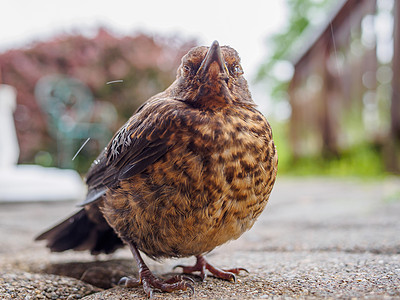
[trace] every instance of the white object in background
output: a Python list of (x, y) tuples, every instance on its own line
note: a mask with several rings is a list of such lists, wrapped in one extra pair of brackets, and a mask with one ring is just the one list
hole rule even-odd
[(13, 114), (15, 110), (16, 106), (16, 90), (12, 86), (1, 84), (0, 87), (0, 169), (11, 167), (13, 167), (17, 164), (19, 155), (19, 149), (17, 137), (14, 123)]
[(69, 170), (53, 168), (47, 168), (36, 165), (17, 165), (19, 154), (19, 149), (13, 117), (13, 113), (16, 107), (16, 90), (12, 87), (8, 85), (0, 85), (0, 202), (16, 202), (39, 201), (72, 200), (81, 200), (85, 194), (85, 187), (78, 173), (73, 170)]
[(36, 165), (16, 165), (14, 168), (0, 169), (0, 202), (19, 202), (42, 201), (51, 201), (82, 200), (85, 194), (85, 187), (79, 174), (73, 170), (53, 168), (49, 168)]

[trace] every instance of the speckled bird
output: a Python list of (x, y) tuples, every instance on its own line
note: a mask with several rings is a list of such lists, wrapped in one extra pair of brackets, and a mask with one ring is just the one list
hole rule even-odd
[(277, 155), (270, 126), (265, 117), (258, 111), (249, 91), (237, 52), (229, 46), (220, 46), (215, 40), (210, 47), (201, 46), (191, 49), (183, 58), (177, 72), (176, 80), (164, 91), (152, 97), (142, 105), (114, 136), (108, 145), (93, 163), (86, 176), (88, 193), (80, 211), (68, 219), (39, 236), (38, 240), (47, 240), (47, 245), (52, 251), (79, 250), (90, 250), (92, 254), (110, 253), (125, 245), (129, 246), (139, 268), (139, 278), (123, 277), (119, 283), (128, 287), (142, 285), (146, 294), (151, 297), (154, 289), (169, 292), (177, 290), (193, 290), (192, 283), (186, 276), (178, 275), (166, 280), (156, 277), (145, 264), (139, 251), (154, 259), (187, 257), (194, 256), (198, 259), (194, 266), (180, 266), (184, 273), (199, 272), (204, 281), (207, 271), (216, 277), (233, 281), (242, 268), (224, 270), (214, 267), (203, 256), (216, 247), (239, 237), (251, 227), (265, 208), (275, 181), (277, 169)]

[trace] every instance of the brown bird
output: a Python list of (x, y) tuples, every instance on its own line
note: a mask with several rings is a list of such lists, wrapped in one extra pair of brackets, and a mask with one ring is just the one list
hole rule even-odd
[(153, 275), (140, 256), (139, 250), (153, 259), (196, 256), (198, 262), (193, 266), (180, 266), (184, 273), (200, 272), (200, 276), (205, 279), (207, 270), (216, 277), (233, 281), (242, 268), (221, 270), (208, 263), (203, 255), (232, 239), (236, 239), (251, 227), (266, 205), (275, 181), (277, 169), (277, 156), (269, 123), (257, 109), (249, 91), (237, 52), (229, 46), (220, 47), (215, 40), (210, 47), (197, 47), (190, 50), (183, 58), (175, 80), (170, 87), (146, 101), (117, 133), (91, 166), (86, 177), (88, 192), (81, 211), (38, 237), (37, 240), (47, 239), (47, 245), (52, 251), (77, 250), (90, 250), (92, 254), (112, 252), (125, 244), (129, 246), (139, 268), (139, 279), (123, 277), (119, 283), (128, 287), (142, 285), (147, 295), (151, 298), (154, 288), (165, 292), (194, 289), (185, 276), (175, 276), (167, 280), (160, 279)]

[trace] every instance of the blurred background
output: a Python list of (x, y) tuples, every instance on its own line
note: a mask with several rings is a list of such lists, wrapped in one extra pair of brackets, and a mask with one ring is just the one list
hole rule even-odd
[[(117, 1), (107, 2), (71, 0), (67, 2), (10, 0), (0, 13), (0, 83), (8, 92), (0, 93), (0, 104), (15, 94), (16, 104), (10, 108), (0, 108), (6, 114), (12, 114), (13, 126), (2, 125), (1, 131), (15, 131), (19, 152), (16, 163), (75, 170), (83, 175), (115, 132), (131, 115), (140, 104), (151, 96), (165, 89), (174, 79), (181, 57), (192, 47), (199, 45), (210, 45), (213, 40), (232, 46), (239, 52), (253, 98), (272, 125), (279, 156), (279, 175), (318, 175), (378, 177), (400, 173), (400, 94), (399, 3), (393, 0), (356, 0), (336, 1), (332, 0), (230, 1), (215, 1), (207, 0), (194, 4), (179, 0), (158, 2), (148, 1)], [(3, 132), (0, 153), (5, 153), (10, 146)]]

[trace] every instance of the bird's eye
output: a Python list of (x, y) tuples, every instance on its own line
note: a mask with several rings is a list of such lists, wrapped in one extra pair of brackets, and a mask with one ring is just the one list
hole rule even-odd
[(233, 71), (236, 76), (239, 76), (243, 74), (244, 73), (242, 68), (239, 64), (235, 64), (233, 67)]
[(187, 64), (184, 64), (182, 68), (183, 72), (184, 76), (185, 75), (189, 74), (191, 69), (190, 68)]

